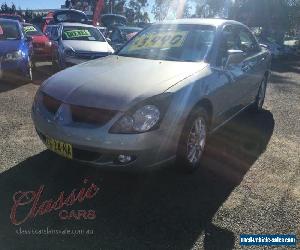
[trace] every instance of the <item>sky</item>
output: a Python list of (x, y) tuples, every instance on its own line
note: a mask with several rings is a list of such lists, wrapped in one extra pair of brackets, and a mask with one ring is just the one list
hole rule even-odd
[[(11, 5), (13, 2), (16, 6), (18, 10), (19, 7), (21, 7), (21, 9), (59, 9), (61, 5), (65, 4), (65, 0), (0, 0), (0, 5), (5, 2), (9, 5)], [(148, 0), (149, 6), (147, 9), (150, 19), (153, 19), (153, 16), (151, 12), (153, 2), (155, 1), (153, 0)]]
[[(65, 0), (0, 0), (0, 5), (5, 2), (10, 5), (11, 5), (12, 1), (17, 7), (17, 9), (20, 5), (21, 9), (56, 9), (58, 8), (65, 3)], [(149, 3), (153, 2), (152, 0), (148, 0)]]
[(19, 5), (22, 9), (55, 9), (60, 8), (61, 5), (65, 3), (65, 0), (0, 0), (0, 4), (4, 3), (5, 1), (9, 6), (13, 1), (17, 7), (18, 9)]

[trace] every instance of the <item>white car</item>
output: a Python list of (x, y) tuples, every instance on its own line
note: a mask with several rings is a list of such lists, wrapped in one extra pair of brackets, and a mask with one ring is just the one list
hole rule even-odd
[(58, 66), (60, 69), (79, 64), (91, 60), (103, 57), (114, 53), (114, 51), (100, 31), (94, 26), (78, 23), (62, 23), (55, 27), (57, 28), (51, 30), (50, 39), (52, 40), (53, 48), (53, 64)]

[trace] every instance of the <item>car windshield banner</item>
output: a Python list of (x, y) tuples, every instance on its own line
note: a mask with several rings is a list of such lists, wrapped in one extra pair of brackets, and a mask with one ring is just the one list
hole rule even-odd
[(25, 26), (24, 28), (24, 32), (27, 33), (31, 32), (35, 32), (38, 30), (33, 26)]
[(70, 38), (88, 37), (92, 36), (90, 35), (92, 34), (88, 31), (90, 30), (67, 30), (69, 31), (64, 31), (64, 35), (69, 39)]
[(135, 50), (149, 48), (168, 48), (181, 47), (183, 44), (185, 40), (188, 33), (188, 31), (175, 31), (173, 32), (165, 32), (153, 33), (142, 35), (136, 38), (130, 47), (129, 50)]

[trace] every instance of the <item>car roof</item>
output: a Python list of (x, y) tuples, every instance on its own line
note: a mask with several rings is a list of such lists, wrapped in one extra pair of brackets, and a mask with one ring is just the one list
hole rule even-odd
[(53, 13), (57, 15), (58, 14), (69, 12), (69, 13), (73, 12), (71, 13), (77, 13), (84, 14), (84, 15), (86, 14), (82, 11), (74, 9), (70, 9), (64, 8), (66, 9), (62, 9), (54, 10)]
[(18, 24), (21, 23), (17, 20), (12, 19), (2, 18), (0, 17), (0, 21), (10, 22)]
[(124, 26), (116, 26), (120, 29), (126, 29), (137, 30), (138, 31), (143, 29), (139, 27), (138, 27)]
[(60, 25), (65, 26), (74, 26), (89, 27), (94, 27), (96, 26), (81, 23), (73, 22), (64, 22), (60, 23)]
[(167, 20), (155, 23), (153, 24), (183, 24), (208, 25), (217, 27), (226, 24), (235, 24), (242, 25), (241, 23), (236, 21), (232, 20), (213, 18), (192, 18), (188, 19)]

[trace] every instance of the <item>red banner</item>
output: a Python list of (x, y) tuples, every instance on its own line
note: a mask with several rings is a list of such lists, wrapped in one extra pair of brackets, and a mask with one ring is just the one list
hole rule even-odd
[(95, 25), (96, 26), (99, 21), (99, 17), (101, 13), (104, 6), (104, 0), (98, 0), (98, 1), (95, 8), (93, 19), (93, 25)]

